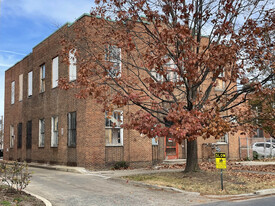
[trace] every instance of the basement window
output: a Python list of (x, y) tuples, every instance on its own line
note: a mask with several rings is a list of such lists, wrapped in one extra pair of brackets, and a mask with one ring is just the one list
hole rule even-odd
[(111, 114), (107, 112), (105, 114), (105, 134), (106, 146), (122, 146), (123, 144), (123, 128), (121, 128), (121, 126), (123, 123), (123, 112), (121, 111), (113, 111)]

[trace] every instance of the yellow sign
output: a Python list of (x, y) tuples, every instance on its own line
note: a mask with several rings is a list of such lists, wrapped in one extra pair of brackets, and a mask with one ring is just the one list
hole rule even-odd
[(216, 161), (216, 168), (219, 169), (226, 169), (226, 157), (225, 153), (215, 153)]

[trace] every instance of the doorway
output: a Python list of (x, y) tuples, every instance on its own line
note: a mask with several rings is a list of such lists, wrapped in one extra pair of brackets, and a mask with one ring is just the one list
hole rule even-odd
[(178, 159), (178, 144), (175, 140), (175, 138), (171, 137), (165, 137), (166, 141), (165, 139), (165, 155), (166, 159)]

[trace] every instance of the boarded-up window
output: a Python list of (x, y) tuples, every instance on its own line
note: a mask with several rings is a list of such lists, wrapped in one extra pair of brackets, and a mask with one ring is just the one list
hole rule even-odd
[(52, 126), (51, 133), (51, 147), (57, 147), (58, 145), (58, 117), (52, 117), (51, 122)]
[(19, 77), (19, 101), (22, 101), (23, 97), (23, 74), (20, 74)]
[(13, 148), (14, 146), (14, 137), (15, 139), (14, 132), (14, 127), (12, 124), (10, 127), (10, 148)]
[(123, 112), (121, 111), (114, 111), (111, 115), (106, 112), (105, 115), (105, 134), (106, 146), (111, 146), (116, 145), (118, 146), (123, 145), (123, 128), (121, 128), (121, 124), (123, 123)]
[(28, 97), (32, 96), (32, 86), (33, 76), (33, 72), (32, 71), (28, 73)]
[(71, 147), (76, 147), (76, 112), (70, 112), (72, 113), (68, 113), (68, 146)]
[(73, 49), (69, 51), (69, 81), (71, 81), (76, 80), (77, 76), (77, 71), (76, 64), (77, 60), (75, 54), (76, 50), (74, 49)]
[(45, 91), (45, 64), (43, 64), (42, 66), (41, 64), (40, 71), (40, 91), (41, 93)]
[(15, 82), (14, 80), (11, 84), (11, 104), (14, 104), (15, 96)]
[(17, 148), (21, 148), (22, 146), (22, 123), (19, 123), (17, 129), (17, 134), (18, 132), (17, 139)]
[(32, 145), (32, 121), (28, 121), (27, 124), (26, 131), (27, 129), (26, 133), (27, 135), (26, 142), (26, 147), (27, 149), (31, 149)]
[(52, 60), (52, 88), (54, 88), (58, 86), (58, 56), (56, 57)]
[(39, 147), (44, 147), (45, 133), (45, 119), (40, 119), (39, 122)]

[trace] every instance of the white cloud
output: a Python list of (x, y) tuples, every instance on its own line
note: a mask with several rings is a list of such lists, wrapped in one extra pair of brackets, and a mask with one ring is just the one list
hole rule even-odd
[(22, 16), (33, 19), (38, 19), (45, 18), (51, 21), (53, 21), (59, 24), (63, 24), (69, 21), (73, 21), (84, 13), (89, 13), (94, 1), (89, 0), (34, 0), (10, 0), (8, 1), (2, 1), (2, 10), (4, 15), (13, 16)]

